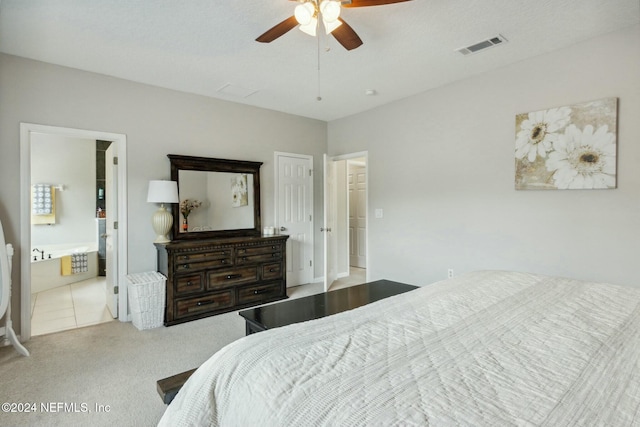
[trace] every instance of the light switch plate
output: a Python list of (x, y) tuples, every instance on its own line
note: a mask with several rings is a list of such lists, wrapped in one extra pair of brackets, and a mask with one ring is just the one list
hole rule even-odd
[(383, 209), (378, 209), (380, 208), (374, 210), (375, 218), (379, 219), (382, 218), (383, 218)]

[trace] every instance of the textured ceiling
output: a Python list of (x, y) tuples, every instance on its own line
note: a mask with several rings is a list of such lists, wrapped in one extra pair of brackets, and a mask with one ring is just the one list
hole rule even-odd
[[(418, 0), (386, 6), (343, 9), (342, 16), (362, 38), (364, 45), (352, 51), (346, 51), (331, 37), (313, 38), (295, 29), (270, 44), (257, 43), (254, 39), (272, 26), (293, 14), (294, 2), (281, 0), (0, 0), (0, 51), (10, 54), (154, 85), (328, 121), (356, 113), (442, 85), (563, 47), (640, 22), (640, 2), (636, 0), (447, 0)], [(467, 57), (454, 50), (499, 34), (503, 35), (509, 42)], [(377, 91), (375, 96), (364, 95), (369, 88)]]

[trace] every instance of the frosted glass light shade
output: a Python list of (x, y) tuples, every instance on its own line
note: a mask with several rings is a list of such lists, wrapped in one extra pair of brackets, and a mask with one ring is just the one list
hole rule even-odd
[(299, 26), (299, 29), (307, 34), (308, 34), (315, 37), (316, 35), (316, 31), (318, 23), (317, 18), (313, 17), (308, 24)]
[(314, 16), (315, 12), (315, 6), (310, 2), (306, 2), (297, 6), (294, 11), (294, 15), (298, 23), (302, 25), (308, 25)]
[(323, 0), (320, 4), (320, 11), (325, 22), (329, 23), (333, 22), (337, 20), (340, 14), (341, 7), (340, 2), (332, 0)]

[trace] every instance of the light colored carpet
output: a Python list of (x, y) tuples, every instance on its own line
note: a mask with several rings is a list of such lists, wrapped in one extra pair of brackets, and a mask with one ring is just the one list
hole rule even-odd
[[(131, 323), (111, 322), (64, 332), (34, 337), (25, 344), (32, 356), (22, 358), (11, 346), (0, 348), (0, 403), (35, 404), (35, 411), (16, 413), (0, 411), (0, 425), (17, 426), (152, 426), (157, 424), (165, 409), (156, 389), (156, 380), (197, 367), (225, 345), (245, 336), (244, 320), (235, 311), (170, 327), (162, 327), (139, 332)], [(291, 299), (322, 292), (322, 284), (311, 284), (288, 289)], [(42, 405), (55, 408), (58, 412), (45, 412)], [(96, 405), (109, 409), (108, 413), (96, 411)]]

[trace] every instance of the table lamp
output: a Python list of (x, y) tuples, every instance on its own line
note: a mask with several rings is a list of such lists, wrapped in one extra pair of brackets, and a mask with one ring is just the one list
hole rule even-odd
[(147, 202), (161, 204), (160, 208), (156, 211), (152, 217), (152, 226), (157, 236), (155, 243), (167, 243), (171, 240), (167, 239), (167, 235), (171, 229), (173, 222), (172, 214), (165, 208), (164, 203), (178, 203), (179, 199), (178, 195), (177, 182), (165, 180), (151, 180), (149, 184)]

